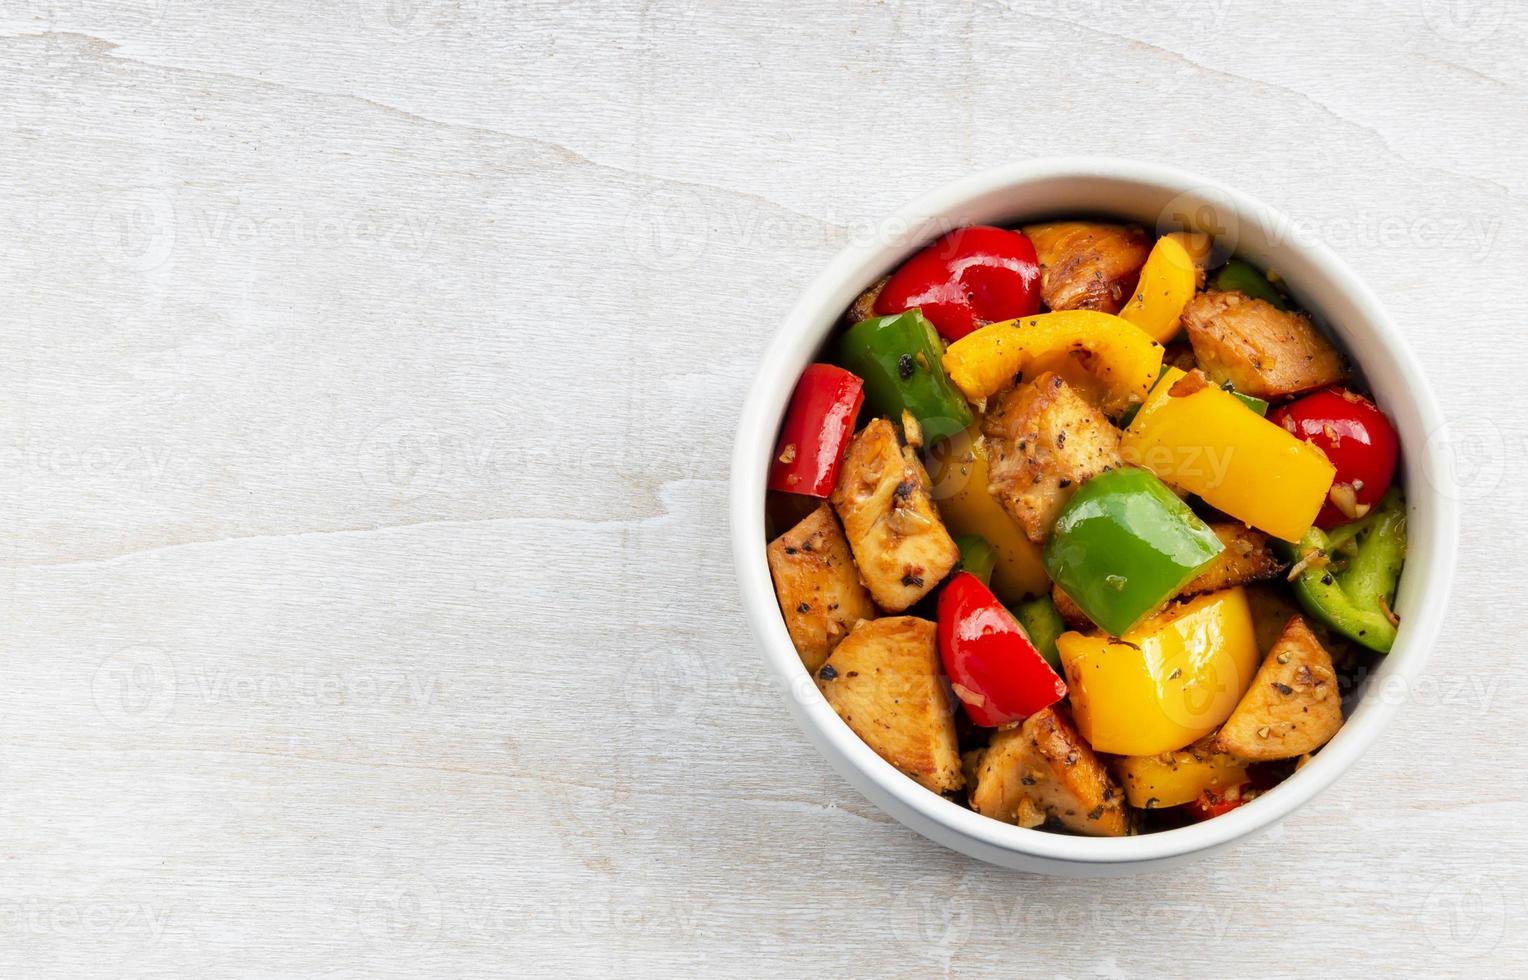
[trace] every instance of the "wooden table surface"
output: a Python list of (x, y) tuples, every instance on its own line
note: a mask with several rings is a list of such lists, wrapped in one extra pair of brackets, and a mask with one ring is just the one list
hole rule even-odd
[[(1063, 976), (1521, 974), (1528, 957), (1524, 552), (1528, 526), (1524, 280), (1528, 267), (1528, 10), (1507, 0), (1415, 0), (1357, 5), (1099, 0), (744, 4), (568, 0), (283, 0), (222, 4), (176, 0), (22, 0), (0, 4), (0, 296), (0, 585), (0, 973), (7, 977), (390, 977), (744, 974)], [(941, 849), (887, 819), (827, 768), (789, 719), (743, 622), (726, 536), (727, 459), (743, 391), (780, 316), (831, 255), (912, 195), (985, 166), (1066, 152), (1171, 162), (1232, 183), (1284, 210), (1354, 265), (1394, 313), (1443, 400), (1465, 513), (1459, 580), (1428, 680), (1407, 692), (1395, 725), (1350, 775), (1271, 834), (1199, 866), (1125, 881), (1059, 881), (995, 870)]]

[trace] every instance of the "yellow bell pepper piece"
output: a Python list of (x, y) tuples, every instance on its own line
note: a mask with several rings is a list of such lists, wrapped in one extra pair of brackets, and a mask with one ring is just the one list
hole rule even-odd
[(1121, 440), (1121, 456), (1128, 462), (1147, 469), (1172, 486), (1197, 494), (1212, 506), (1234, 518), (1285, 541), (1296, 542), (1310, 528), (1332, 485), (1336, 470), (1321, 451), (1253, 412), (1229, 393), (1210, 384), (1183, 396), (1171, 394), (1183, 372), (1172, 368), (1142, 406)]
[[(1161, 368), (1162, 347), (1137, 326), (1116, 316), (1095, 311), (1068, 310), (989, 324), (950, 344), (943, 358), (944, 370), (971, 401), (983, 399), (1008, 386), (1019, 373), (1032, 377), (1050, 369), (1073, 381), (1079, 371), (1091, 376), (1104, 411), (1115, 413), (1145, 399)], [(1087, 355), (1085, 364), (1074, 355)]]
[(1130, 805), (1139, 808), (1171, 807), (1190, 802), (1206, 790), (1220, 791), (1244, 782), (1247, 777), (1247, 763), (1226, 753), (1215, 750), (1208, 736), (1183, 749), (1150, 756), (1127, 756), (1116, 760), (1114, 768)]
[(1162, 368), (1160, 377), (1132, 420), (1132, 426), (1136, 422), (1148, 417), (1168, 401), (1171, 387), (1187, 375), (1186, 371), (1170, 365)]
[(1178, 333), (1180, 317), (1185, 306), (1194, 295), (1198, 273), (1194, 260), (1181, 241), (1170, 235), (1157, 240), (1143, 267), (1134, 293), (1120, 313), (1120, 317), (1136, 325), (1158, 342), (1165, 343)]
[(1106, 636), (1067, 632), (1056, 641), (1069, 688), (1074, 716), (1079, 731), (1098, 752), (1130, 756), (1150, 756), (1183, 748), (1214, 730), (1230, 716), (1260, 665), (1252, 619), (1245, 591), (1239, 587), (1203, 595), (1155, 616), (1117, 640)]
[(991, 581), (992, 592), (1004, 603), (1016, 603), (1031, 595), (1047, 591), (1050, 585), (1039, 547), (1032, 543), (999, 502), (988, 491), (988, 459), (986, 445), (977, 427), (973, 427), (932, 447), (927, 454), (927, 470), (931, 479), (931, 492), (943, 522), (951, 534), (972, 534), (982, 536), (995, 550), (997, 558)]
[(1166, 236), (1178, 242), (1190, 256), (1196, 271), (1196, 287), (1202, 287), (1205, 272), (1213, 254), (1214, 241), (1212, 236), (1203, 232), (1180, 231)]

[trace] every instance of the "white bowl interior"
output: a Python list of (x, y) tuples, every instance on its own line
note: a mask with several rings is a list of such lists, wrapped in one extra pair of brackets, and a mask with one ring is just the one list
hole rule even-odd
[[(1060, 159), (1023, 164), (975, 175), (920, 198), (883, 223), (884, 241), (849, 247), (808, 288), (766, 352), (744, 409), (732, 469), (733, 546), (744, 603), (771, 666), (790, 692), (790, 709), (830, 762), (860, 790), (899, 820), (943, 844), (1003, 866), (1075, 874), (1111, 873), (1170, 863), (1220, 847), (1270, 825), (1329, 785), (1378, 735), (1410, 683), (1420, 672), (1437, 631), (1453, 571), (1457, 520), (1446, 458), (1429, 439), (1441, 422), (1420, 370), (1376, 300), (1346, 266), (1324, 247), (1292, 242), (1288, 218), (1247, 196), (1181, 171), (1120, 161)], [(1408, 558), (1395, 608), (1404, 622), (1394, 649), (1386, 656), (1340, 733), (1300, 771), (1254, 802), (1203, 824), (1130, 838), (1092, 839), (1019, 828), (988, 819), (925, 790), (875, 755), (824, 702), (793, 649), (777, 607), (765, 559), (765, 470), (791, 389), (856, 295), (931, 239), (957, 226), (980, 223), (1004, 225), (1062, 215), (1102, 215), (1128, 218), (1162, 232), (1184, 228), (1213, 232), (1220, 246), (1275, 271), (1347, 353), (1399, 431), (1403, 449), (1401, 480), (1408, 500)]]

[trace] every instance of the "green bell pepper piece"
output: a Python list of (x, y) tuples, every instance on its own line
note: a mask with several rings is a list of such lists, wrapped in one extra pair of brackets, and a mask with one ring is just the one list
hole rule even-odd
[(1221, 387), (1245, 406), (1260, 416), (1266, 416), (1269, 406), (1269, 402), (1263, 399), (1238, 392), (1227, 383)]
[(1392, 648), (1398, 628), (1384, 612), (1394, 600), (1406, 551), (1406, 514), (1401, 496), (1393, 488), (1367, 516), (1325, 532), (1313, 527), (1296, 546), (1298, 559), (1326, 558), (1332, 563), (1318, 562), (1305, 568), (1293, 583), (1296, 597), (1306, 612), (1339, 633), (1372, 650), (1385, 654)]
[(997, 556), (994, 547), (981, 535), (955, 535), (953, 539), (959, 550), (959, 560), (952, 574), (965, 571), (974, 575), (985, 585), (990, 587), (991, 577), (996, 564)]
[[(1234, 390), (1228, 382), (1221, 387), (1236, 398), (1243, 404), (1260, 416), (1266, 416), (1269, 406), (1269, 402), (1260, 398), (1243, 394)], [(1141, 405), (1137, 403), (1130, 406), (1121, 418), (1119, 425), (1120, 429), (1128, 428), (1140, 410)], [(1164, 367), (1153, 386), (1153, 391), (1167, 373), (1169, 368)]]
[(1062, 669), (1056, 641), (1068, 628), (1049, 594), (1041, 596), (1010, 608), (1013, 614), (1029, 637), (1032, 644), (1051, 667), (1059, 673)]
[(1215, 275), (1211, 281), (1211, 289), (1218, 291), (1235, 291), (1255, 299), (1263, 300), (1283, 311), (1291, 310), (1292, 306), (1287, 297), (1257, 268), (1244, 260), (1232, 258)]
[(839, 364), (863, 379), (865, 403), (871, 412), (901, 426), (903, 410), (911, 414), (921, 429), (926, 447), (966, 430), (973, 422), (972, 410), (960, 390), (949, 380), (941, 364), (944, 348), (934, 328), (918, 309), (903, 313), (866, 319), (849, 328), (839, 344)]
[(1225, 548), (1222, 542), (1204, 522), (1158, 478), (1144, 469), (1126, 467), (1109, 471), (1084, 483), (1065, 506), (1044, 549), (1044, 563), (1050, 576), (1094, 622), (1118, 637), (1172, 596)]

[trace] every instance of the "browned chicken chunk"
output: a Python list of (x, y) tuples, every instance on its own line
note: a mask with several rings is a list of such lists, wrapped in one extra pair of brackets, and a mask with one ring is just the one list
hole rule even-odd
[(1046, 373), (1027, 383), (1010, 388), (986, 413), (982, 425), (989, 449), (989, 490), (1036, 544), (1044, 541), (1068, 498), (1083, 481), (1120, 465), (1119, 433), (1100, 411), (1080, 396), (1058, 374)]
[(1262, 761), (1292, 758), (1314, 750), (1325, 744), (1341, 727), (1343, 720), (1338, 685), (1331, 658), (1300, 615), (1290, 618), (1281, 637), (1264, 660), (1250, 686), (1216, 738), (1215, 747), (1245, 760)]
[(1041, 268), (1041, 293), (1046, 306), (1052, 310), (1086, 309), (1115, 314), (1124, 306), (1137, 284), (1140, 272), (1152, 248), (1152, 239), (1143, 229), (1133, 226), (1087, 222), (1060, 222), (1027, 226), (1023, 230), (1033, 241)]
[(895, 429), (887, 419), (875, 419), (854, 437), (846, 456), (831, 500), (843, 523), (859, 572), (876, 603), (889, 612), (906, 610), (935, 587), (955, 565), (960, 555), (930, 499), (928, 475), (914, 453), (900, 445)]
[(889, 277), (885, 277), (861, 293), (850, 306), (845, 315), (845, 322), (851, 325), (874, 316), (874, 306), (880, 294), (889, 280)]
[(1084, 632), (1090, 631), (1097, 628), (1082, 610), (1060, 586), (1053, 584), (1051, 593), (1053, 602), (1063, 620), (1071, 629)]
[(817, 673), (817, 682), (826, 699), (850, 728), (882, 758), (935, 793), (960, 789), (964, 780), (952, 709), (941, 672), (934, 623), (914, 617), (889, 617), (862, 623), (840, 643)]
[(1287, 590), (1277, 583), (1249, 585), (1246, 592), (1252, 615), (1257, 648), (1265, 658), (1281, 637), (1291, 617), (1299, 614), (1300, 609)]
[[(1202, 594), (1267, 580), (1277, 576), (1285, 566), (1269, 548), (1267, 535), (1238, 523), (1228, 522), (1209, 525), (1225, 547), (1208, 565), (1176, 594), (1175, 598), (1182, 599)], [(1089, 631), (1097, 628), (1078, 605), (1058, 586), (1052, 585), (1052, 598), (1058, 612), (1070, 628), (1082, 631)]]
[(816, 672), (840, 640), (862, 619), (874, 619), (876, 610), (853, 562), (849, 545), (830, 506), (825, 502), (793, 528), (770, 543), (767, 552), (768, 562), (785, 622), (793, 642), (807, 670)]
[(1268, 399), (1296, 394), (1342, 380), (1342, 362), (1335, 348), (1318, 333), (1309, 319), (1301, 314), (1282, 311), (1268, 303), (1236, 292), (1208, 292), (1198, 294), (1187, 305), (1181, 317), (1200, 367), (1215, 384), (1229, 383), (1242, 394)]
[(1224, 545), (1224, 549), (1177, 594), (1180, 598), (1198, 595), (1270, 579), (1277, 576), (1285, 566), (1269, 545), (1267, 535), (1236, 522), (1212, 523), (1211, 528)]
[(1122, 792), (1096, 754), (1064, 715), (1049, 707), (1027, 718), (1021, 727), (998, 732), (977, 766), (977, 783), (971, 795), (971, 808), (991, 818), (1034, 828), (1050, 817), (1069, 831), (1092, 836), (1124, 836), (1129, 830)]

